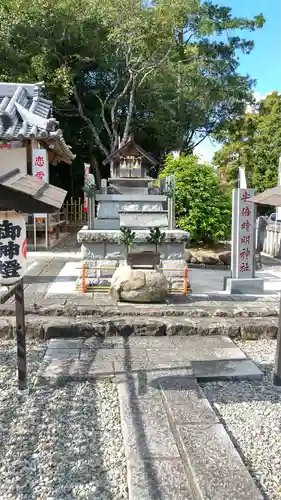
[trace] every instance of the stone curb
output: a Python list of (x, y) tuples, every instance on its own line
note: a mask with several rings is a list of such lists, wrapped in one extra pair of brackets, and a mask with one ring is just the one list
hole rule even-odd
[[(84, 318), (62, 317), (50, 316), (26, 315), (26, 329), (28, 337), (41, 339), (73, 337), (88, 337), (95, 336), (99, 337), (120, 336), (165, 336), (180, 335), (184, 336), (195, 335), (207, 336), (212, 335), (225, 335), (231, 338), (240, 338), (246, 340), (253, 340), (261, 338), (276, 338), (278, 329), (278, 319), (273, 317), (263, 318), (227, 318), (223, 317), (211, 318), (192, 318), (144, 317), (126, 317), (112, 316), (100, 318), (88, 316)], [(15, 316), (0, 317), (0, 338), (10, 338), (15, 336)]]
[[(129, 306), (124, 305), (115, 307), (103, 306), (76, 305), (75, 303), (70, 305), (52, 303), (49, 305), (27, 305), (24, 312), (29, 315), (65, 317), (78, 317), (76, 316), (103, 318), (104, 316), (131, 317), (147, 316), (154, 317), (189, 317), (208, 318), (212, 317), (219, 318), (263, 318), (278, 317), (279, 313), (279, 306), (271, 303), (264, 304), (250, 304), (246, 306), (242, 306), (237, 303), (228, 303), (224, 306), (208, 305), (201, 306), (199, 301), (198, 305), (194, 304), (178, 305), (172, 304), (165, 306), (160, 304), (155, 307), (147, 306), (140, 306), (136, 304)], [(14, 304), (5, 304), (0, 306), (0, 317), (15, 316), (15, 308)]]

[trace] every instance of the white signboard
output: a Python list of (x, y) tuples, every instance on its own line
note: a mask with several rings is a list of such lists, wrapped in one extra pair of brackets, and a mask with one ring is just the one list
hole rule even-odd
[(33, 149), (32, 152), (32, 173), (37, 179), (42, 180), (46, 182), (49, 182), (49, 171), (48, 166), (47, 151), (44, 149)]
[[(42, 180), (45, 182), (49, 182), (49, 168), (47, 155), (47, 151), (44, 149), (33, 149), (32, 152), (32, 175), (37, 178), (37, 179)], [(47, 214), (36, 214), (35, 217), (40, 218), (45, 218)]]
[(4, 285), (11, 285), (17, 282), (24, 276), (26, 268), (26, 251), (27, 247), (26, 242), (26, 229), (24, 216), (13, 211), (1, 211), (0, 214), (0, 284)]
[(247, 200), (256, 194), (254, 189), (238, 189), (238, 201), (237, 205), (238, 213), (237, 235), (236, 244), (237, 251), (236, 264), (236, 278), (253, 278), (255, 270), (254, 266), (255, 262), (255, 205)]

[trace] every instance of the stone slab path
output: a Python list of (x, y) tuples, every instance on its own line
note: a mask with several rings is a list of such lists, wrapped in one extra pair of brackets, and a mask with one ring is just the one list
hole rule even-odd
[(44, 384), (65, 384), (69, 381), (94, 379), (101, 377), (114, 377), (118, 388), (123, 435), (127, 462), (129, 495), (131, 500), (261, 500), (262, 496), (248, 472), (229, 437), (199, 386), (196, 380), (220, 379), (236, 377), (260, 379), (263, 375), (254, 364), (227, 336), (186, 337), (72, 338), (67, 339), (55, 338), (50, 340), (42, 363), (37, 374), (36, 386)]

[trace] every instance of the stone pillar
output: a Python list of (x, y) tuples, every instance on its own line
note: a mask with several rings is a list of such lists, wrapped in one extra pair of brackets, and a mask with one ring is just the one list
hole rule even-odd
[(227, 290), (231, 293), (245, 293), (258, 294), (263, 293), (263, 279), (255, 278), (255, 258), (256, 236), (256, 205), (248, 201), (255, 193), (255, 189), (238, 189), (233, 190), (232, 207), (232, 241), (231, 268), (232, 274), (231, 278), (227, 280)]
[(107, 194), (107, 179), (101, 179), (101, 190), (102, 194)]

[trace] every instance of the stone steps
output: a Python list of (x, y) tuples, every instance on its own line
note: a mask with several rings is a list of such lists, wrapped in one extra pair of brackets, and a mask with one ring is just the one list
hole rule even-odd
[[(269, 318), (278, 317), (279, 313), (279, 304), (277, 300), (271, 301), (232, 301), (228, 300), (224, 301), (204, 300), (186, 301), (182, 303), (152, 304), (141, 304), (113, 303), (110, 297), (103, 298), (101, 293), (100, 300), (96, 299), (95, 303), (91, 297), (78, 297), (74, 299), (67, 299), (66, 296), (56, 296), (45, 299), (41, 297), (36, 302), (32, 296), (26, 300), (25, 309), (26, 314), (48, 316), (55, 316), (76, 317), (80, 316), (99, 317), (108, 317), (112, 316), (119, 317), (140, 317), (144, 316), (155, 317), (193, 317), (204, 318), (208, 317), (219, 318), (249, 318)], [(0, 316), (9, 316), (15, 314), (15, 306), (11, 303), (0, 304)]]
[[(46, 338), (89, 337), (94, 336), (98, 337), (119, 336), (125, 337), (132, 336), (187, 336), (198, 335), (202, 336), (215, 335), (227, 335), (232, 338), (241, 338), (247, 340), (262, 338), (275, 338), (278, 330), (278, 317), (272, 317), (190, 317), (128, 316), (84, 316), (76, 317), (26, 314), (26, 328), (28, 337)], [(10, 337), (15, 335), (15, 316), (1, 316), (0, 321), (0, 337)]]

